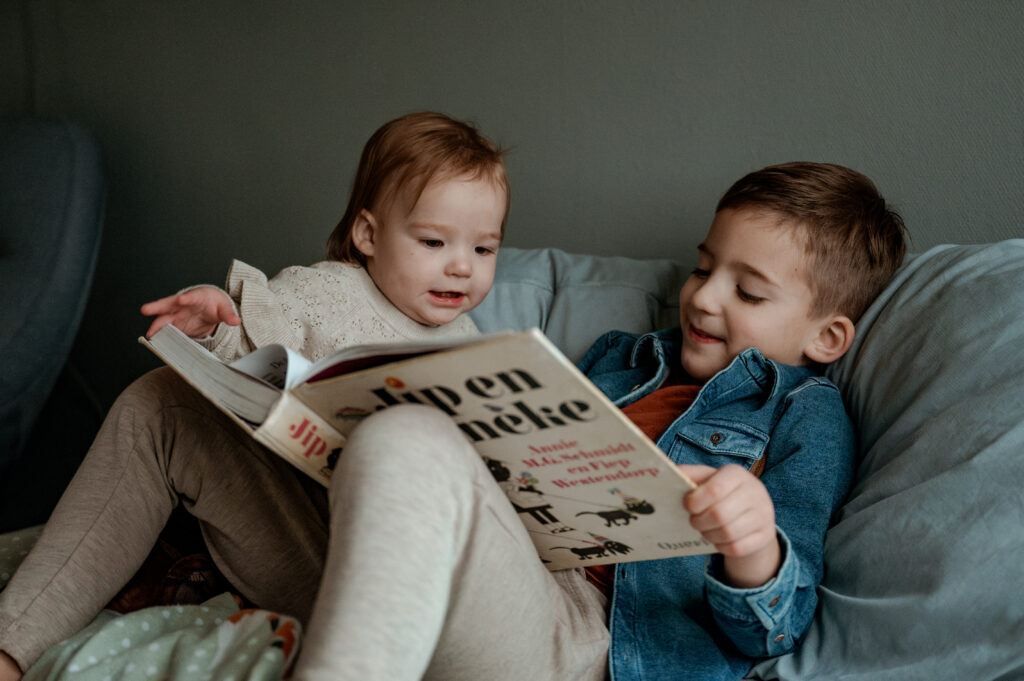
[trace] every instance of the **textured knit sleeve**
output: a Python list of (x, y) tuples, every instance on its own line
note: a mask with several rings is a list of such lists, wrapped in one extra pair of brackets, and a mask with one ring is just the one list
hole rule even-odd
[(225, 289), (236, 306), (243, 323), (239, 326), (219, 325), (212, 337), (199, 341), (227, 362), (268, 344), (280, 344), (298, 352), (313, 362), (339, 349), (359, 344), (421, 340), (436, 340), (479, 333), (468, 315), (462, 315), (451, 323), (437, 327), (422, 325), (406, 316), (382, 294), (362, 267), (335, 261), (326, 261), (307, 266), (289, 266), (269, 280), (260, 270), (237, 260), (231, 264)]
[(302, 348), (303, 339), (288, 319), (280, 296), (273, 289), (265, 274), (256, 268), (235, 259), (229, 268), (225, 288), (235, 305), (242, 322), (239, 326), (220, 324), (210, 338), (200, 342), (224, 361), (231, 361), (260, 347), (270, 344), (279, 344), (296, 349)]

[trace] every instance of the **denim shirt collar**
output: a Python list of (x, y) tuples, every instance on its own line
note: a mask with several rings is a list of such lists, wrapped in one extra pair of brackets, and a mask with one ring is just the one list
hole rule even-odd
[[(766, 403), (779, 395), (780, 391), (792, 384), (793, 379), (814, 374), (811, 369), (804, 367), (783, 366), (767, 360), (757, 348), (748, 348), (735, 357), (728, 366), (720, 371), (703, 385), (695, 401), (711, 406), (751, 381), (755, 382)], [(657, 368), (646, 382), (637, 385), (615, 401), (616, 405), (627, 404), (648, 394), (661, 387), (669, 377), (673, 364), (678, 363), (682, 345), (682, 331), (678, 327), (643, 334), (637, 338), (630, 352), (629, 366), (635, 369), (646, 363), (653, 363)], [(779, 372), (784, 369), (797, 375), (787, 376), (785, 382)]]

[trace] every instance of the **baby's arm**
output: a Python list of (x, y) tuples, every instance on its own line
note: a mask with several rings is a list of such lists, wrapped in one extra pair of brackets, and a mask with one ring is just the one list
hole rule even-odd
[(224, 323), (234, 326), (241, 323), (240, 317), (236, 314), (231, 298), (224, 292), (212, 286), (200, 286), (181, 293), (169, 296), (145, 304), (140, 308), (143, 315), (156, 316), (146, 333), (147, 339), (168, 324), (174, 325), (192, 338), (202, 338), (211, 335), (219, 323)]
[(759, 479), (741, 466), (731, 464), (716, 468), (699, 465), (679, 465), (679, 469), (699, 486), (684, 497), (684, 505), (691, 514), (690, 522), (723, 556), (724, 576), (729, 585), (738, 588), (756, 588), (766, 583), (776, 575), (781, 561), (781, 549), (776, 531), (774, 505), (768, 491)]

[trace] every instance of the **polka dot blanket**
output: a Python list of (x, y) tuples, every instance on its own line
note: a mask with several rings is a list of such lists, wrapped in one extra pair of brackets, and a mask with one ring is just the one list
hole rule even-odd
[[(24, 676), (24, 681), (113, 681), (119, 679), (137, 679), (144, 681), (279, 681), (290, 671), (299, 648), (300, 626), (294, 618), (263, 610), (241, 609), (232, 594), (223, 593), (199, 605), (149, 607), (123, 615), (105, 610), (88, 626), (70, 638), (50, 648)], [(35, 540), (41, 528), (0, 535), (0, 589), (6, 584), (17, 565)]]

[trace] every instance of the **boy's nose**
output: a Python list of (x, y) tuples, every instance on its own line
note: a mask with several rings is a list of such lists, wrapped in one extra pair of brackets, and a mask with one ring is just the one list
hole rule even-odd
[(692, 296), (691, 301), (692, 305), (702, 312), (713, 313), (717, 312), (720, 306), (719, 301), (719, 296), (715, 282), (709, 279), (701, 283)]

